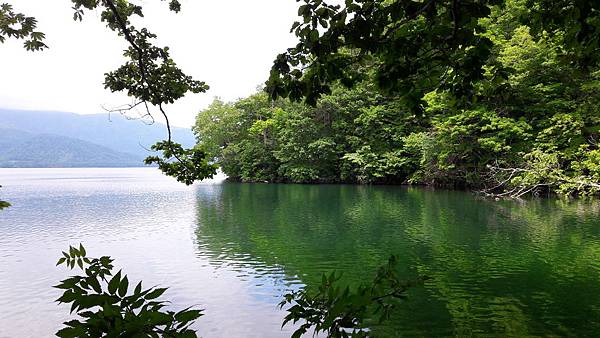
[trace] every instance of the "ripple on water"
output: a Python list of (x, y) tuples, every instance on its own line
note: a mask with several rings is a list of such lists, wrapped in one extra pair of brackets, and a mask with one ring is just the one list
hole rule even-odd
[[(69, 310), (54, 303), (58, 293), (50, 287), (69, 273), (53, 266), (60, 251), (70, 244), (83, 242), (91, 254), (111, 254), (132, 280), (143, 279), (148, 285), (170, 286), (166, 296), (178, 307), (196, 305), (206, 310), (196, 326), (203, 337), (288, 337), (291, 329), (279, 330), (284, 313), (276, 307), (285, 292), (319, 284), (321, 274), (337, 268), (351, 284), (368, 281), (391, 253), (399, 256), (400, 274), (408, 279), (422, 274), (432, 278), (422, 287), (412, 289), (388, 325), (371, 324), (373, 331), (381, 336), (493, 336), (498, 337), (547, 336), (592, 336), (600, 330), (600, 208), (595, 204), (533, 201), (522, 204), (485, 202), (463, 193), (392, 187), (363, 187), (343, 186), (204, 184), (187, 187), (160, 175), (153, 169), (118, 169), (0, 170), (1, 196), (15, 205), (0, 214), (0, 337), (41, 337), (56, 332)], [(41, 320), (30, 326), (31, 315)]]

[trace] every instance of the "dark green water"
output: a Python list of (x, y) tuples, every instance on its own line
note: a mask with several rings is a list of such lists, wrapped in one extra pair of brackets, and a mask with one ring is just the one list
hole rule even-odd
[(223, 184), (218, 194), (198, 192), (197, 216), (200, 224), (197, 230), (199, 245), (215, 253), (215, 260), (231, 259), (243, 263), (245, 258), (283, 267), (287, 275), (296, 276), (309, 286), (319, 283), (321, 273), (336, 269), (344, 272), (345, 278), (354, 282), (367, 281), (391, 253), (400, 256), (403, 274), (409, 279), (419, 275), (433, 277), (424, 287), (411, 290), (408, 300), (387, 327), (375, 327), (374, 333), (387, 336), (513, 336), (600, 336), (600, 224), (598, 203), (540, 200), (523, 202), (485, 201), (463, 192), (436, 191), (398, 187)]
[(91, 255), (111, 255), (132, 281), (142, 279), (146, 285), (170, 286), (165, 295), (177, 309), (193, 305), (206, 311), (194, 327), (203, 338), (290, 337), (293, 327), (280, 328), (285, 313), (276, 306), (288, 290), (318, 284), (322, 272), (343, 271), (345, 280), (354, 284), (370, 280), (391, 253), (400, 256), (401, 272), (408, 280), (422, 275), (433, 278), (424, 285), (413, 289), (387, 326), (371, 326), (378, 337), (600, 337), (600, 204), (596, 202), (568, 202), (550, 199), (519, 202), (481, 200), (468, 193), (385, 186), (230, 184), (213, 181), (186, 187), (150, 168), (96, 169), (0, 169), (0, 200), (9, 200), (14, 206), (0, 213), (0, 337), (51, 337), (68, 317), (68, 306), (53, 303), (61, 292), (50, 287), (71, 273), (54, 265), (67, 245), (83, 242)]

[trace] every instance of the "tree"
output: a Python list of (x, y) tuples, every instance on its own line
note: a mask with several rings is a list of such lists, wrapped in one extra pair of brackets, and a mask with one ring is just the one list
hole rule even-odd
[[(411, 107), (418, 109), (424, 94), (433, 90), (448, 91), (460, 99), (469, 101), (473, 96), (474, 83), (483, 79), (486, 71), (502, 77), (503, 69), (486, 63), (492, 52), (493, 45), (482, 24), (492, 13), (492, 6), (511, 6), (511, 0), (434, 0), (410, 1), (346, 0), (343, 5), (330, 5), (322, 0), (304, 0), (298, 11), (301, 20), (293, 24), (292, 30), (300, 40), (298, 44), (276, 57), (266, 88), (272, 97), (288, 97), (294, 100), (304, 99), (313, 105), (320, 96), (331, 92), (331, 85), (337, 81), (351, 87), (363, 77), (353, 66), (371, 62), (376, 75), (376, 83), (383, 92), (400, 94)], [(565, 48), (566, 62), (575, 62), (581, 67), (595, 66), (599, 60), (598, 53), (600, 38), (600, 4), (593, 1), (579, 1), (527, 0), (524, 5), (529, 9), (524, 16), (515, 17), (519, 21), (527, 22), (537, 37), (547, 34), (558, 39)]]
[[(496, 5), (480, 2), (487, 7), (476, 22), (443, 19), (454, 6), (458, 17), (474, 9), (462, 1), (452, 4), (442, 1), (423, 2), (416, 16), (398, 9), (401, 2), (347, 2), (344, 8), (327, 5), (319, 1), (305, 1), (300, 10), (305, 23), (295, 23), (294, 29), (301, 39), (300, 45), (286, 53), (284, 58), (289, 61), (289, 74), (280, 70), (276, 61), (266, 90), (288, 98), (277, 98), (275, 107), (266, 100), (238, 115), (229, 115), (228, 126), (239, 131), (228, 135), (218, 152), (230, 155), (231, 161), (217, 160), (231, 177), (249, 181), (385, 183), (407, 183), (470, 188), (491, 196), (520, 197), (527, 193), (538, 194), (556, 192), (567, 195), (599, 194), (597, 157), (600, 122), (596, 109), (600, 95), (600, 63), (595, 61), (594, 55), (585, 56), (593, 41), (593, 29), (586, 30), (581, 45), (569, 44), (564, 37), (570, 35), (577, 19), (543, 29), (536, 26), (540, 11), (560, 10), (542, 1), (506, 0)], [(434, 29), (454, 24), (477, 26), (473, 33), (487, 45), (485, 54), (477, 54), (476, 66), (478, 75), (466, 81), (459, 69), (466, 56), (477, 48), (456, 46), (440, 51), (440, 59), (428, 65), (418, 63), (430, 56), (412, 56), (402, 48), (394, 48), (394, 39), (408, 36), (429, 41), (432, 37), (422, 30)], [(382, 73), (389, 74), (388, 63), (401, 61), (417, 65), (416, 74), (407, 73), (394, 79), (408, 87), (384, 86), (381, 82)], [(206, 128), (195, 128), (201, 145), (205, 142), (202, 133), (217, 139), (223, 124), (221, 119), (202, 120)], [(347, 58), (338, 79), (329, 75), (336, 57)], [(355, 35), (359, 25), (365, 25), (367, 45), (361, 46)], [(316, 17), (319, 38), (313, 41), (302, 35), (313, 28)], [(362, 13), (368, 10), (373, 15), (342, 20), (344, 13)], [(294, 101), (303, 97), (313, 106), (294, 106)], [(394, 24), (389, 23), (393, 9), (401, 13)], [(447, 76), (460, 83), (460, 87), (448, 86)], [(585, 28), (595, 15), (593, 11), (580, 26)], [(261, 121), (248, 121), (247, 116), (265, 116)], [(555, 175), (541, 174), (548, 168), (542, 164), (550, 165)], [(387, 22), (389, 27), (378, 31), (379, 21)], [(386, 53), (406, 53), (391, 60)], [(567, 12), (574, 11), (584, 4), (574, 3)], [(443, 77), (430, 68), (445, 68)], [(390, 43), (378, 45), (377, 34)], [(352, 74), (354, 81), (346, 82), (343, 74)], [(462, 35), (458, 29), (455, 43), (459, 43)], [(422, 47), (409, 45), (412, 52)], [(375, 13), (389, 13), (383, 19)], [(267, 175), (259, 168), (270, 168)]]
[(474, 82), (483, 77), (483, 66), (491, 51), (491, 41), (480, 33), (482, 29), (479, 20), (490, 15), (490, 5), (501, 4), (501, 0), (471, 0), (379, 1), (373, 0), (361, 1), (347, 0), (344, 5), (330, 5), (321, 0), (305, 0), (297, 12), (303, 18), (292, 26), (292, 30), (300, 40), (298, 44), (276, 58), (266, 88), (272, 97), (288, 97), (294, 100), (303, 98), (313, 105), (320, 96), (331, 92), (331, 85), (337, 80), (348, 86), (356, 84), (363, 76), (350, 66), (372, 61), (377, 85), (386, 93), (400, 93), (405, 100), (416, 107), (422, 95), (436, 88), (447, 89), (456, 94), (467, 97), (471, 95)]
[[(187, 184), (212, 176), (217, 168), (207, 162), (203, 148), (184, 149), (172, 140), (171, 129), (165, 106), (174, 102), (184, 96), (187, 92), (198, 93), (205, 92), (209, 87), (203, 82), (192, 79), (181, 70), (170, 56), (169, 47), (157, 47), (152, 42), (157, 36), (145, 28), (137, 29), (129, 20), (134, 16), (144, 17), (142, 7), (130, 1), (114, 0), (72, 0), (75, 20), (81, 21), (86, 11), (99, 10), (102, 22), (110, 29), (126, 40), (129, 46), (124, 52), (125, 62), (121, 67), (105, 74), (104, 86), (113, 92), (124, 91), (132, 98), (133, 102), (116, 111), (123, 112), (139, 107), (143, 108), (148, 116), (159, 112), (164, 118), (167, 125), (167, 140), (156, 144), (151, 148), (156, 151), (161, 151), (163, 156), (150, 156), (144, 162), (150, 164), (156, 163), (164, 172)], [(43, 42), (44, 34), (36, 31), (36, 19), (14, 12), (10, 4), (5, 3), (0, 6), (0, 43), (9, 38), (26, 39), (25, 46), (28, 50), (40, 50), (47, 47)], [(182, 9), (178, 0), (169, 0), (169, 9), (177, 13)]]

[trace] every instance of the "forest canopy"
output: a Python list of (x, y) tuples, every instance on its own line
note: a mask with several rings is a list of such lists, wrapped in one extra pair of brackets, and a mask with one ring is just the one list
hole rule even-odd
[[(301, 43), (277, 58), (265, 91), (234, 102), (215, 101), (198, 115), (194, 129), (200, 146), (204, 147), (213, 161), (233, 180), (306, 183), (403, 183), (472, 188), (494, 196), (517, 196), (554, 192), (566, 195), (590, 195), (600, 193), (600, 113), (600, 70), (598, 62), (598, 7), (591, 2), (508, 0), (503, 2), (436, 1), (422, 2), (386, 1), (347, 2), (344, 8), (327, 5), (320, 1), (306, 1), (298, 10), (304, 21), (293, 25)], [(414, 5), (414, 16), (393, 18), (392, 11), (405, 12), (395, 7), (408, 4)], [(439, 43), (443, 35), (448, 39), (447, 44)]]

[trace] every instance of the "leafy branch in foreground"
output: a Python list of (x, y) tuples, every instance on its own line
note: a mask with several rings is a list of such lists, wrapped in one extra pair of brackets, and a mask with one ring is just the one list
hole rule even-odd
[(63, 256), (58, 261), (57, 265), (65, 265), (71, 269), (78, 267), (83, 271), (83, 275), (71, 276), (54, 287), (65, 291), (57, 302), (71, 304), (71, 313), (75, 312), (81, 318), (65, 322), (65, 326), (55, 334), (60, 337), (197, 337), (196, 333), (190, 329), (191, 324), (202, 315), (202, 311), (189, 308), (177, 312), (164, 310), (167, 302), (158, 299), (167, 289), (154, 287), (143, 290), (141, 280), (134, 288), (130, 290), (128, 277), (120, 271), (113, 275), (113, 260), (108, 255), (97, 258), (87, 257), (85, 248), (81, 244), (78, 248), (70, 246), (68, 252), (63, 252)]
[(293, 24), (291, 31), (298, 37), (299, 43), (278, 56), (274, 62), (265, 89), (273, 98), (287, 97), (293, 100), (305, 99), (309, 104), (315, 104), (318, 98), (331, 92), (333, 85), (337, 80), (350, 87), (358, 83), (362, 76), (353, 66), (363, 65), (376, 59), (374, 70), (378, 85), (386, 93), (399, 93), (416, 108), (421, 95), (436, 88), (441, 88), (466, 97), (471, 95), (474, 83), (483, 76), (482, 66), (490, 54), (492, 47), (490, 40), (480, 34), (482, 30), (479, 19), (489, 16), (491, 5), (503, 3), (499, 0), (433, 0), (413, 1), (393, 0), (387, 1), (365, 0), (349, 0), (333, 5), (321, 0), (298, 0), (301, 4), (298, 10), (299, 20)]
[(429, 278), (424, 277), (412, 282), (401, 281), (395, 271), (398, 263), (397, 257), (393, 255), (388, 259), (388, 263), (380, 268), (371, 284), (361, 285), (355, 289), (340, 285), (341, 276), (333, 272), (329, 275), (323, 274), (321, 285), (314, 291), (305, 289), (286, 294), (284, 299), (280, 304), (281, 308), (291, 305), (287, 310), (288, 314), (285, 318), (283, 326), (290, 322), (295, 323), (302, 320), (303, 322), (291, 337), (300, 337), (310, 329), (314, 327), (314, 334), (324, 333), (329, 337), (369, 337), (369, 332), (364, 322), (373, 316), (378, 316), (380, 323), (388, 319), (400, 300), (406, 299), (406, 290), (422, 283)]

